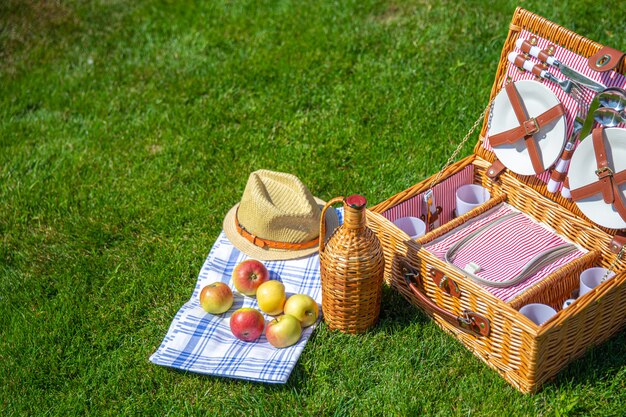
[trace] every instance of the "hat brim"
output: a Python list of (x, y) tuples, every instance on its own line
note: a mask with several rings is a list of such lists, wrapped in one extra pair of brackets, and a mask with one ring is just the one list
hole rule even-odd
[[(225, 217), (223, 223), (223, 229), (227, 237), (234, 246), (242, 252), (252, 258), (260, 260), (286, 260), (295, 259), (311, 255), (318, 252), (319, 245), (307, 249), (297, 250), (291, 250), (264, 248), (255, 245), (240, 235), (237, 231), (235, 225), (235, 215), (239, 204), (235, 204), (229, 211)], [(325, 239), (328, 239), (334, 231), (339, 225), (339, 220), (335, 209), (328, 209), (325, 214), (325, 222), (326, 235)], [(321, 210), (327, 204), (321, 199), (314, 197)]]

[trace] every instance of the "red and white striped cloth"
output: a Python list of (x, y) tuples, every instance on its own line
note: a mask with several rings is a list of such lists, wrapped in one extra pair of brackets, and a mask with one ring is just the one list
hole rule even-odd
[[(518, 274), (533, 257), (549, 249), (568, 243), (552, 231), (530, 219), (526, 214), (519, 212), (519, 215), (510, 218), (482, 233), (457, 252), (453, 264), (462, 269), (472, 261), (480, 266), (480, 271), (475, 274), (481, 278), (496, 282), (507, 281)], [(431, 243), (425, 245), (429, 252), (445, 261), (445, 254), (452, 245), (482, 226), (486, 225), (507, 214), (517, 211), (507, 204), (503, 204), (493, 209), (485, 215), (456, 229)], [(578, 249), (542, 268), (538, 272), (527, 279), (517, 284), (506, 288), (484, 287), (488, 291), (498, 298), (506, 302), (511, 300), (561, 267), (586, 253)]]
[[(609, 71), (602, 73), (596, 72), (590, 69), (587, 64), (587, 59), (575, 53), (560, 46), (556, 45), (554, 54), (555, 58), (571, 68), (608, 87), (617, 87), (626, 88), (626, 77), (613, 71)], [(542, 81), (557, 97), (566, 109), (567, 120), (566, 122), (567, 128), (566, 137), (569, 138), (573, 129), (573, 121), (577, 111), (577, 103), (556, 84), (548, 81)], [(527, 71), (520, 71), (510, 62), (502, 88), (510, 80), (514, 81), (523, 80), (531, 80), (536, 79), (534, 75)], [(548, 66), (548, 71), (560, 79), (567, 79), (556, 67)], [(538, 37), (537, 46), (542, 49), (545, 49), (552, 43), (543, 38)], [(547, 184), (550, 175), (550, 171), (548, 170), (536, 176)], [(520, 33), (520, 39), (528, 40), (535, 35), (525, 30)], [(487, 137), (483, 143), (484, 148), (491, 151), (493, 149), (490, 145)], [(529, 58), (537, 65), (540, 61), (534, 57)], [(585, 90), (590, 95), (596, 94), (589, 90)], [(521, 50), (515, 49), (516, 52), (523, 54)], [(619, 127), (626, 127), (626, 125), (622, 124)]]
[[(455, 195), (456, 191), (460, 186), (473, 183), (474, 173), (474, 166), (470, 164), (462, 170), (441, 182), (433, 187), (433, 192), (435, 204), (442, 207), (442, 212), (439, 217), (441, 225), (448, 222), (454, 218), (454, 211), (456, 207), (456, 199)], [(419, 218), (426, 213), (426, 206), (423, 202), (424, 193), (421, 193), (383, 212), (382, 215), (392, 222), (400, 218), (409, 216)]]

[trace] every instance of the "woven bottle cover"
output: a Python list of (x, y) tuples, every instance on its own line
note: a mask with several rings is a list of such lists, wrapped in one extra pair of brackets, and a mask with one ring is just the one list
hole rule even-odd
[[(323, 213), (334, 203), (344, 202), (344, 224), (336, 229), (326, 244), (320, 244), (320, 268), (322, 284), (322, 306), (325, 321), (331, 329), (349, 333), (362, 333), (375, 324), (379, 316), (384, 268), (384, 256), (382, 247), (376, 235), (366, 224), (366, 199), (359, 195), (353, 195), (346, 198), (338, 197), (329, 201), (324, 208)], [(325, 226), (319, 228), (324, 233)]]

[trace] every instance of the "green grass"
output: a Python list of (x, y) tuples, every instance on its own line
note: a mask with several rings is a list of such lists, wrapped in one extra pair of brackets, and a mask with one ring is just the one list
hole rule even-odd
[[(204, 258), (221, 229), (222, 218), (240, 196), (250, 171), (265, 168), (295, 173), (322, 199), (359, 191), (376, 204), (438, 170), (486, 104), (500, 53), (516, 2), (450, 1), (281, 1), (56, 1), (6, 0), (0, 6), (0, 415), (495, 415), (625, 415), (626, 405), (626, 333), (622, 332), (570, 365), (536, 396), (521, 395), (397, 294), (385, 288), (380, 324), (365, 336), (347, 336), (318, 327), (286, 386), (273, 386), (182, 373), (148, 363), (178, 309), (190, 296)], [(601, 43), (626, 51), (626, 2), (559, 1), (522, 1), (520, 5)], [(471, 154), (471, 142), (462, 151)]]

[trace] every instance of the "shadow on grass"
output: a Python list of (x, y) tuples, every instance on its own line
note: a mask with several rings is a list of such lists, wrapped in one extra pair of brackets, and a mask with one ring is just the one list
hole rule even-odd
[(74, 33), (78, 28), (81, 22), (71, 8), (58, 2), (29, 0), (7, 0), (0, 5), (0, 12), (6, 31), (11, 36), (0, 36), (0, 68), (10, 73), (16, 71), (13, 67), (16, 55), (29, 50), (38, 44), (50, 42), (59, 42), (59, 37), (64, 36), (65, 32)]
[(607, 341), (598, 346), (592, 347), (580, 358), (571, 363), (558, 373), (554, 380), (548, 382), (547, 385), (552, 385), (559, 387), (569, 384), (582, 385), (596, 385), (600, 381), (605, 381), (613, 379), (626, 365), (626, 330), (622, 330)]
[[(382, 340), (388, 340), (405, 333), (409, 327), (419, 327), (430, 322), (429, 317), (402, 297), (400, 293), (384, 284), (382, 294), (380, 317), (377, 324), (363, 334), (349, 334), (336, 330), (332, 330), (324, 323), (320, 323), (310, 339), (302, 355), (285, 386), (275, 386), (271, 389), (298, 389), (307, 385), (314, 374), (319, 374), (318, 364), (306, 363), (324, 358), (325, 354), (319, 354), (317, 350), (327, 348), (329, 342), (334, 345), (330, 347), (334, 353), (328, 353), (332, 356), (336, 354), (341, 355), (340, 349), (355, 349), (355, 355), (363, 355), (363, 352), (369, 350), (363, 346), (368, 343), (380, 344)], [(330, 377), (326, 374), (323, 378)], [(317, 353), (312, 353), (313, 349)]]
[(376, 326), (370, 332), (383, 332), (387, 333), (395, 331), (404, 327), (416, 324), (424, 324), (428, 323), (432, 320), (421, 310), (407, 301), (399, 292), (385, 285), (383, 288), (381, 310), (379, 320)]

